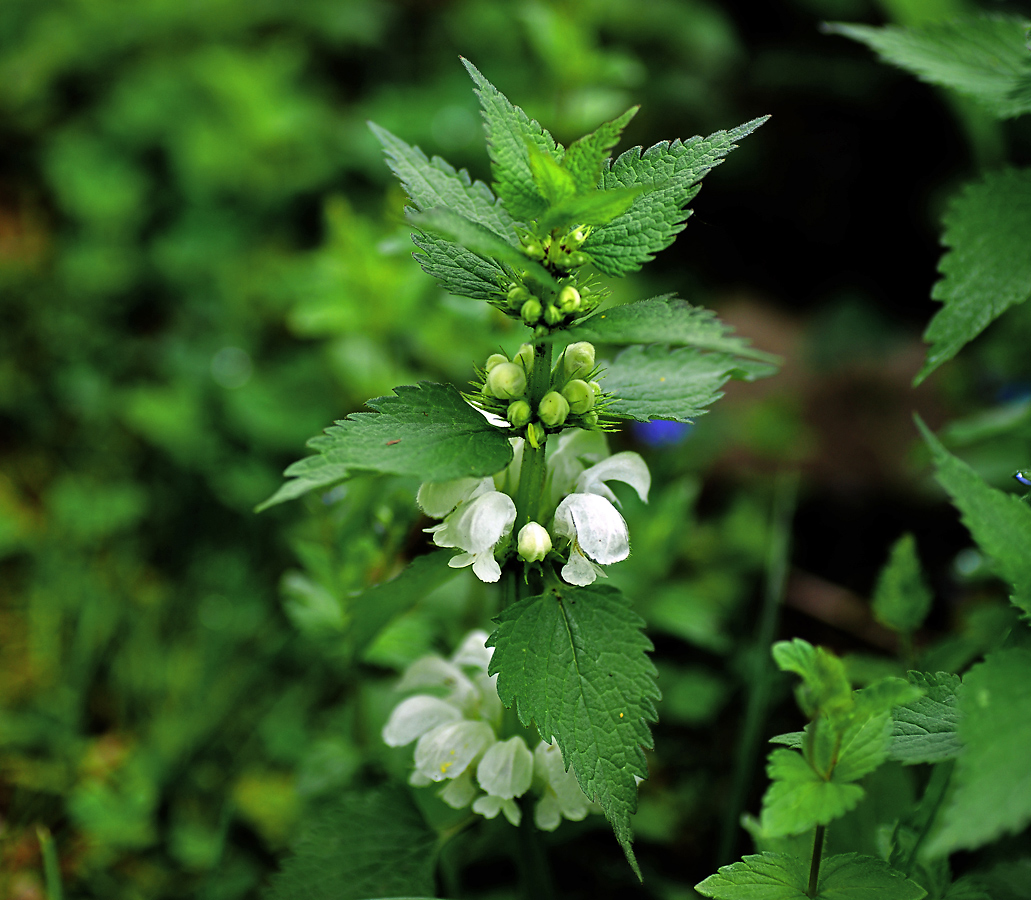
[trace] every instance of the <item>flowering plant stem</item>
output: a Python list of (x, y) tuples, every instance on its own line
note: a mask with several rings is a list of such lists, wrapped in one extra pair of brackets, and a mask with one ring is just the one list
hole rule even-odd
[[(520, 480), (515, 499), (517, 513), (514, 528), (515, 534), (530, 521), (536, 521), (544, 488), (546, 443), (537, 448), (526, 442), (524, 446), (520, 472)], [(550, 388), (552, 360), (552, 344), (545, 342), (536, 345), (534, 351), (534, 363), (528, 379), (527, 395), (531, 408), (535, 409)]]
[(812, 860), (810, 870), (807, 893), (807, 897), (814, 898), (817, 896), (821, 860), (826, 829), (826, 825), (818, 825), (815, 830)]

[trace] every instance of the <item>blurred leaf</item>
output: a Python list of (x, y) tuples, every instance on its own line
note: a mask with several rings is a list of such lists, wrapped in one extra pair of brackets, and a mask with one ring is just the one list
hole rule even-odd
[(891, 549), (889, 560), (879, 574), (872, 603), (874, 614), (878, 621), (897, 632), (910, 633), (920, 627), (930, 609), (933, 597), (924, 577), (913, 535), (908, 533), (898, 539)]
[(957, 733), (959, 714), (956, 699), (960, 681), (959, 676), (941, 672), (936, 674), (913, 672), (908, 674), (912, 683), (926, 691), (925, 696), (893, 709), (894, 724), (890, 758), (909, 764), (939, 762), (959, 756), (962, 748)]

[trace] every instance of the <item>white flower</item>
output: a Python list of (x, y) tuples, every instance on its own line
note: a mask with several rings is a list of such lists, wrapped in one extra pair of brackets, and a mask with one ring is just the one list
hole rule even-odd
[(472, 805), (472, 810), (488, 819), (494, 819), (499, 811), (504, 813), (509, 822), (517, 827), (521, 821), (521, 811), (513, 799), (504, 799), (488, 795), (481, 795)]
[(424, 734), (417, 743), (414, 756), (416, 770), (432, 781), (441, 781), (461, 775), (471, 763), (497, 740), (494, 731), (487, 722), (462, 719), (442, 725)]
[(620, 505), (615, 495), (604, 482), (616, 480), (627, 484), (634, 489), (643, 502), (647, 502), (651, 481), (650, 473), (642, 457), (637, 453), (625, 451), (606, 458), (582, 472), (577, 479), (575, 489), (576, 493), (590, 493), (599, 495), (604, 497), (616, 506)]
[(533, 750), (535, 776), (541, 784), (543, 793), (535, 809), (535, 823), (540, 830), (554, 831), (564, 818), (573, 821), (581, 821), (588, 813), (601, 811), (599, 806), (591, 801), (582, 790), (572, 770), (566, 770), (556, 741), (549, 745), (543, 741)]
[(516, 736), (506, 741), (500, 741), (492, 745), (482, 758), (477, 769), (477, 779), (482, 787), (489, 795), (503, 799), (510, 799), (521, 796), (528, 790), (532, 782), (533, 766), (533, 756), (522, 737)]
[(444, 518), (461, 503), (493, 489), (492, 478), (474, 478), (470, 477), (441, 482), (428, 482), (421, 485), (417, 494), (417, 503), (425, 514), (433, 518)]
[(629, 557), (629, 537), (625, 520), (609, 500), (595, 493), (574, 493), (569, 495), (558, 505), (552, 530), (556, 535), (570, 539), (570, 554), (568, 562), (561, 570), (561, 576), (567, 583), (580, 586), (592, 584), (598, 576), (604, 574), (597, 564), (607, 565)]
[[(426, 530), (434, 535), (434, 543), (441, 547), (455, 547), (466, 551), (450, 559), (449, 566), (456, 568), (472, 565), (474, 574), (483, 582), (495, 582), (500, 579), (501, 569), (494, 557), (494, 547), (510, 533), (516, 517), (515, 503), (509, 495), (492, 490), (488, 490), (460, 504), (442, 524)], [(484, 482), (492, 483), (488, 477)]]

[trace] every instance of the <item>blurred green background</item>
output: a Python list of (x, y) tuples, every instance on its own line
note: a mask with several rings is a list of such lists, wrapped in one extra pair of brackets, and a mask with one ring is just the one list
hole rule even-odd
[[(403, 201), (364, 122), (369, 119), (489, 181), (476, 100), (457, 56), (467, 56), (507, 95), (566, 141), (640, 102), (623, 147), (728, 128), (767, 112), (774, 118), (707, 179), (686, 232), (648, 271), (616, 286), (618, 301), (670, 291), (716, 309), (761, 347), (786, 355), (785, 373), (766, 384), (740, 388), (689, 433), (628, 432), (620, 444), (647, 452), (661, 487), (647, 511), (625, 500), (637, 553), (614, 577), (640, 604), (654, 635), (665, 700), (638, 826), (646, 883), (639, 896), (683, 897), (709, 871), (738, 715), (736, 707), (766, 547), (773, 473), (796, 466), (804, 473), (793, 557), (801, 586), (790, 593), (782, 631), (874, 654), (865, 632), (826, 613), (842, 595), (860, 611), (891, 541), (912, 527), (943, 599), (932, 634), (969, 659), (1003, 627), (986, 614), (969, 627), (959, 612), (977, 586), (976, 559), (958, 576), (952, 562), (968, 541), (951, 511), (923, 487), (910, 453), (914, 407), (934, 425), (1003, 402), (1018, 424), (970, 426), (956, 438), (996, 482), (1031, 459), (1030, 313), (1020, 309), (918, 392), (908, 386), (920, 364), (944, 198), (980, 168), (1031, 160), (1029, 124), (999, 124), (875, 61), (864, 49), (818, 31), (822, 20), (913, 22), (973, 8), (960, 0), (775, 0), (762, 4), (700, 0), (1, 0), (0, 5), (0, 898), (45, 898), (37, 826), (52, 830), (67, 898), (256, 898), (309, 811), (349, 786), (404, 770), (378, 741), (395, 672), (423, 652), (448, 649), (467, 628), (486, 625), (496, 600), (481, 584), (460, 577), (393, 625), (363, 654), (346, 645), (347, 597), (397, 571), (425, 546), (411, 482), (382, 479), (254, 516), (310, 436), (393, 386), (425, 378), (462, 384), (493, 349), (517, 347), (522, 335), (484, 304), (444, 296), (411, 259)], [(631, 881), (600, 821), (555, 833), (577, 849), (562, 883), (567, 896), (617, 896)], [(507, 862), (465, 863), (467, 895), (504, 896)], [(987, 8), (1027, 12), (1025, 4), (992, 2)]]

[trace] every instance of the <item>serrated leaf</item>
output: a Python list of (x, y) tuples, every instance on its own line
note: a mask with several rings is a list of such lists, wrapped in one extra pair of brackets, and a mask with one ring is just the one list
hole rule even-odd
[(706, 412), (706, 408), (722, 396), (720, 389), (731, 377), (738, 377), (747, 372), (759, 375), (772, 373), (770, 367), (759, 363), (755, 369), (750, 363), (726, 354), (704, 354), (689, 346), (671, 350), (659, 345), (646, 346), (636, 345), (623, 350), (605, 369), (602, 388), (616, 397), (606, 411), (618, 417), (643, 421), (658, 419), (687, 422)]
[(502, 285), (510, 280), (501, 266), (469, 251), (457, 244), (425, 233), (412, 234), (412, 240), (421, 252), (415, 252), (413, 256), (425, 272), (437, 279), (441, 287), (453, 294), (483, 300), (496, 299), (502, 291)]
[(714, 900), (809, 900), (807, 893), (809, 870), (808, 863), (796, 857), (778, 853), (764, 853), (746, 856), (740, 861), (724, 867), (695, 886), (695, 891)]
[(369, 126), (383, 147), (390, 168), (398, 178), (415, 208), (422, 210), (438, 207), (446, 207), (489, 229), (499, 236), (512, 234), (512, 220), (506, 209), (501, 205), (483, 182), (472, 181), (466, 169), (456, 170), (442, 158), (436, 156), (431, 160), (417, 147), (413, 147), (374, 123), (368, 122)]
[(891, 758), (907, 764), (940, 762), (957, 757), (961, 750), (957, 730), (959, 715), (957, 704), (957, 693), (960, 682), (959, 676), (941, 672), (937, 674), (910, 672), (909, 677), (912, 683), (926, 692), (923, 697), (898, 707), (893, 712), (893, 736), (890, 752)]
[(421, 212), (408, 211), (407, 218), (413, 225), (421, 230), (458, 244), (474, 254), (504, 262), (521, 271), (526, 271), (543, 284), (553, 288), (559, 287), (553, 276), (539, 263), (529, 258), (515, 245), (499, 237), (489, 230), (451, 210), (443, 207), (436, 207)]
[(827, 857), (822, 860), (817, 895), (818, 900), (920, 900), (928, 894), (924, 888), (912, 881), (880, 859), (851, 853)]
[(801, 754), (795, 750), (777, 749), (769, 755), (767, 773), (772, 781), (763, 799), (761, 822), (762, 830), (772, 837), (802, 833), (819, 825), (825, 825), (856, 807), (866, 792), (858, 785), (825, 779), (813, 769)]
[(803, 682), (795, 692), (800, 706), (807, 716), (814, 717), (820, 714), (831, 715), (852, 706), (852, 689), (843, 663), (838, 657), (821, 647), (815, 647), (805, 640), (798, 638), (791, 641), (779, 641), (770, 648), (773, 659), (781, 670), (795, 673), (801, 677)]
[(530, 169), (538, 192), (549, 204), (556, 204), (576, 194), (577, 190), (573, 176), (558, 162), (549, 154), (541, 153), (531, 143), (527, 148)]
[(768, 117), (761, 117), (729, 131), (719, 131), (706, 138), (696, 136), (685, 141), (661, 142), (644, 151), (639, 147), (632, 148), (619, 156), (602, 175), (602, 189), (643, 186), (651, 189), (639, 197), (626, 212), (609, 223), (594, 230), (582, 248), (602, 273), (612, 276), (619, 276), (638, 270), (657, 253), (669, 246), (683, 228), (690, 213), (683, 208), (699, 192), (698, 182), (732, 150), (737, 146), (735, 142), (747, 136), (766, 121)]
[(1027, 77), (1031, 63), (1025, 36), (1028, 21), (1014, 16), (967, 16), (944, 22), (935, 22), (909, 27), (889, 26), (881, 27), (836, 23), (827, 26), (827, 30), (859, 41), (877, 52), (884, 61), (909, 71), (923, 81), (948, 88), (970, 97), (1001, 118), (1011, 117), (1031, 110), (1019, 91), (1021, 80)]
[(571, 197), (548, 208), (539, 218), (539, 231), (544, 232), (572, 224), (585, 225), (602, 225), (623, 214), (643, 191), (644, 187), (635, 187), (593, 192), (585, 195)]
[(512, 103), (486, 79), (471, 62), (461, 59), (475, 83), (485, 122), (489, 154), (492, 162), (494, 189), (508, 211), (517, 221), (530, 222), (544, 210), (546, 203), (535, 185), (529, 162), (528, 144), (539, 151), (561, 161), (562, 149), (547, 131)]
[(777, 735), (768, 739), (769, 743), (781, 744), (794, 749), (802, 749), (805, 736), (805, 731), (797, 731)]
[(602, 806), (630, 863), (639, 874), (631, 847), (630, 817), (638, 805), (635, 777), (648, 777), (643, 749), (653, 746), (648, 723), (656, 720), (655, 700), (660, 698), (655, 679), (657, 672), (647, 656), (653, 645), (641, 631), (644, 621), (631, 610), (629, 600), (612, 587), (554, 588), (541, 596), (525, 599), (508, 608), (495, 620), (497, 627), (487, 643), (495, 648), (489, 672), (498, 674), (497, 689), (507, 707), (514, 704), (523, 725), (533, 722), (544, 740), (557, 739), (567, 766), (571, 765), (584, 792)]
[(908, 634), (919, 628), (930, 610), (933, 595), (926, 582), (917, 552), (915, 540), (912, 534), (908, 533), (898, 539), (891, 549), (888, 562), (880, 572), (873, 596), (872, 607), (876, 619), (891, 629)]
[(877, 768), (887, 759), (892, 737), (892, 721), (889, 713), (885, 712), (880, 714), (857, 719), (846, 728), (841, 738), (838, 760), (833, 773), (833, 780), (844, 783), (855, 781)]
[(264, 895), (269, 900), (359, 900), (379, 896), (431, 896), (435, 893), (434, 874), (437, 846), (436, 836), (428, 830), (406, 791), (395, 787), (384, 788), (346, 795), (315, 813), (305, 832)]
[(348, 612), (350, 619), (348, 638), (352, 654), (358, 657), (384, 628), (395, 618), (409, 609), (429, 593), (456, 576), (456, 570), (447, 565), (453, 555), (449, 552), (435, 552), (415, 558), (410, 565), (390, 581), (375, 586), (348, 600)]
[(997, 572), (1014, 587), (1012, 602), (1025, 613), (1031, 613), (1031, 508), (1015, 494), (1008, 494), (989, 486), (967, 464), (950, 454), (918, 417), (917, 424), (930, 448), (937, 470), (936, 478), (948, 493), (961, 513), (962, 520), (978, 544), (994, 561)]
[(954, 790), (944, 812), (942, 827), (926, 841), (926, 852), (931, 856), (979, 847), (1007, 833), (1020, 832), (1031, 820), (1031, 652), (1023, 647), (994, 651), (966, 674), (959, 695), (958, 707), (960, 718), (957, 728), (963, 751), (957, 759), (953, 776)]
[(616, 146), (623, 131), (639, 110), (640, 106), (634, 106), (617, 118), (602, 125), (592, 133), (573, 142), (566, 151), (562, 163), (573, 179), (576, 192), (582, 194), (594, 189), (598, 186), (609, 152)]
[(583, 340), (614, 344), (664, 344), (676, 346), (689, 346), (701, 350), (722, 352), (755, 359), (772, 364), (780, 362), (779, 358), (751, 347), (747, 339), (733, 336), (733, 329), (721, 321), (712, 311), (692, 305), (672, 294), (667, 294), (608, 309), (578, 323), (567, 331), (570, 340)]
[(491, 475), (505, 467), (512, 460), (512, 449), (505, 431), (490, 424), (479, 411), (468, 404), (453, 386), (423, 382), (418, 386), (395, 387), (394, 395), (369, 400), (367, 404), (375, 413), (353, 413), (307, 443), (320, 453), (292, 464), (284, 473), (289, 480), (270, 498), (258, 507), (259, 511), (316, 489), (327, 487), (359, 472), (417, 476), (428, 482)]
[(931, 321), (923, 338), (931, 345), (924, 365), (914, 381), (918, 383), (957, 352), (1011, 306), (1027, 301), (1031, 294), (1031, 178), (1031, 168), (1002, 170), (990, 173), (981, 181), (967, 185), (953, 198), (945, 215), (943, 243), (950, 248), (940, 261), (939, 270), (943, 277), (933, 288), (932, 297), (944, 304)]

